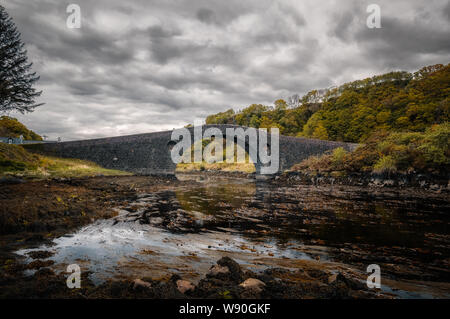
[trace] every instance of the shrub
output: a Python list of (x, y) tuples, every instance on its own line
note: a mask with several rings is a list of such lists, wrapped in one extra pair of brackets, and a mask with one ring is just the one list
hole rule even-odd
[(373, 171), (377, 173), (392, 173), (396, 172), (397, 168), (396, 167), (396, 162), (393, 157), (388, 155), (389, 156), (384, 156), (380, 158), (374, 166)]
[(353, 172), (370, 171), (375, 163), (378, 161), (381, 156), (380, 152), (377, 151), (374, 145), (367, 144), (358, 147), (351, 153), (346, 157), (346, 162), (344, 163), (344, 167), (346, 171)]
[(421, 144), (418, 148), (422, 153), (428, 163), (433, 166), (450, 165), (450, 123), (443, 123), (445, 124), (433, 126), (426, 131), (423, 139)]
[(317, 172), (320, 171), (330, 170), (331, 160), (331, 155), (329, 154), (325, 154), (325, 155), (318, 157), (320, 156), (312, 156), (304, 160), (300, 163), (293, 166), (292, 169), (295, 170), (300, 170), (313, 171)]
[(424, 132), (402, 132), (388, 133), (384, 131), (378, 132), (368, 138), (366, 144), (360, 146), (351, 153), (347, 153), (344, 149), (340, 148), (334, 150), (332, 154), (326, 154), (319, 157), (313, 157), (304, 161), (298, 165), (294, 166), (294, 169), (313, 169), (323, 171), (335, 171), (360, 172), (367, 171), (382, 172), (407, 171), (440, 172), (448, 172), (450, 164), (450, 123), (444, 123), (439, 125), (435, 125), (429, 128)]
[(347, 152), (344, 148), (340, 147), (338, 148), (336, 148), (332, 153), (331, 161), (334, 168), (334, 169), (338, 170), (342, 170), (344, 161), (347, 154)]

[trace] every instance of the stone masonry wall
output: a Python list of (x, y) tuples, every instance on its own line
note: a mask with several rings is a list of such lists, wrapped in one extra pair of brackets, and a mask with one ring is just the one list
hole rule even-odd
[[(170, 154), (171, 131), (96, 139), (55, 143), (24, 145), (30, 151), (53, 156), (68, 158), (74, 158), (92, 161), (106, 168), (123, 170), (145, 175), (154, 174), (171, 174), (175, 172), (176, 165), (172, 162)], [(318, 155), (341, 146), (350, 151), (356, 144), (327, 141), (312, 139), (280, 136), (280, 172), (289, 168), (296, 163), (312, 155)], [(229, 125), (206, 125), (202, 127), (203, 133), (207, 128), (214, 127), (219, 128), (224, 135), (227, 128), (235, 128), (239, 126)], [(193, 128), (189, 128), (192, 140), (194, 140)], [(258, 174), (260, 165), (259, 161), (255, 164)], [(248, 137), (245, 142), (248, 152)], [(270, 138), (267, 145), (270, 147)], [(258, 130), (258, 135), (262, 133)]]

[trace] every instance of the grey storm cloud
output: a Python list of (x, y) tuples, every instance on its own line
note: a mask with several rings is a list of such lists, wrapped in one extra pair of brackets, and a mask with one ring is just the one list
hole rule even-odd
[[(386, 18), (382, 29), (372, 32), (362, 29), (356, 34), (356, 40), (365, 46), (366, 55), (370, 58), (381, 61), (386, 65), (391, 67), (412, 68), (416, 65), (416, 61), (420, 56), (429, 55), (438, 55), (447, 56), (450, 51), (450, 41), (448, 40), (450, 35), (450, 28), (444, 29), (440, 29), (429, 26), (424, 27), (414, 23), (406, 23), (394, 18)], [(383, 60), (384, 56), (389, 56), (390, 60)], [(441, 62), (449, 63), (448, 59)]]
[(333, 1), (261, 0), (193, 0), (177, 1), (155, 0), (73, 0), (81, 7), (82, 29), (67, 29), (67, 3), (56, 0), (9, 0), (1, 1), (18, 26), (34, 69), (41, 77), (37, 87), (44, 92), (39, 101), (47, 104), (27, 115), (13, 114), (34, 130), (51, 138), (78, 139), (148, 132), (175, 128), (203, 119), (210, 114), (232, 108), (241, 109), (253, 103), (271, 104), (278, 99), (397, 69), (411, 71), (426, 65), (449, 62), (450, 52), (450, 1), (432, 0), (425, 2), (417, 0), (377, 1), (381, 8), (382, 29), (369, 29), (366, 25), (368, 0)]
[(448, 1), (444, 8), (443, 13), (444, 17), (449, 21), (450, 21), (450, 1)]
[(217, 23), (217, 18), (215, 13), (213, 10), (206, 8), (200, 8), (197, 12), (196, 17), (201, 21), (208, 24), (215, 23)]

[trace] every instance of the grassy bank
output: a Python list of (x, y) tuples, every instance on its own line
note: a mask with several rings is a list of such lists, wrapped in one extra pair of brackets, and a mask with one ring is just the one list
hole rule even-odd
[(200, 163), (181, 163), (177, 165), (176, 171), (179, 172), (203, 171), (215, 171), (232, 172), (253, 173), (255, 172), (255, 168), (254, 164), (250, 163), (229, 163), (223, 162), (210, 164), (205, 162)]
[(131, 173), (117, 170), (105, 169), (92, 162), (76, 159), (69, 159), (44, 156), (30, 153), (20, 146), (0, 143), (0, 176), (13, 176), (29, 178), (42, 178), (65, 177), (84, 177), (104, 175), (104, 176), (127, 175), (131, 175)]
[(347, 152), (341, 148), (336, 149), (331, 153), (320, 156), (313, 156), (294, 166), (292, 170), (297, 171), (317, 173), (328, 173), (341, 174), (357, 172), (378, 173), (405, 173), (409, 174), (416, 173), (446, 174), (450, 168), (450, 123), (444, 123), (439, 125), (435, 125), (429, 128), (424, 132), (405, 132), (401, 133), (395, 132), (378, 132), (374, 134), (361, 146), (352, 152)]

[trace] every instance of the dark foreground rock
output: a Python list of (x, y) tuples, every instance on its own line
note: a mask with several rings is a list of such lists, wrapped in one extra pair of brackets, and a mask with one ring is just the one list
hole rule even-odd
[(155, 280), (148, 278), (118, 281), (108, 281), (98, 286), (93, 285), (86, 273), (81, 276), (82, 287), (78, 289), (69, 289), (66, 285), (66, 274), (56, 274), (48, 268), (40, 268), (33, 275), (28, 277), (19, 275), (19, 270), (24, 269), (20, 264), (11, 265), (10, 270), (0, 275), (0, 283), (3, 287), (0, 294), (0, 298), (143, 298), (168, 299), (179, 298), (192, 299), (201, 298), (232, 299), (279, 298), (286, 299), (309, 298), (376, 298), (381, 296), (378, 290), (369, 290), (359, 279), (350, 277), (339, 273), (331, 273), (327, 270), (319, 267), (305, 265), (304, 269), (294, 271), (278, 268), (272, 268), (258, 274), (243, 270), (240, 265), (230, 258), (223, 256), (197, 284), (184, 280), (179, 275), (174, 275), (167, 280)]

